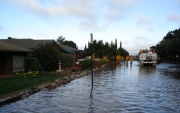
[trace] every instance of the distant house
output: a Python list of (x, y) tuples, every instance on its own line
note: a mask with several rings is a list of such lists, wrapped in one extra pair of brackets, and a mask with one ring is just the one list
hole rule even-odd
[(24, 64), (24, 58), (28, 57), (28, 55), (31, 51), (32, 53), (32, 50), (22, 47), (8, 43), (1, 41), (0, 42), (0, 77), (4, 75), (7, 75), (12, 73), (12, 72), (17, 70), (20, 69), (21, 65), (19, 62), (20, 59), (21, 62), (23, 66)]
[[(24, 39), (0, 39), (0, 76), (3, 75), (10, 74), (10, 72), (14, 71), (14, 72), (19, 69), (21, 64), (17, 63), (20, 58), (21, 60), (21, 61), (24, 65), (24, 59), (28, 57), (29, 54), (33, 52), (33, 50), (41, 44), (45, 44), (50, 43), (55, 45), (60, 51), (65, 53), (75, 58), (80, 55), (83, 51), (84, 50), (79, 50), (63, 45), (58, 43), (54, 40), (42, 40)], [(16, 69), (13, 68), (15, 67)]]

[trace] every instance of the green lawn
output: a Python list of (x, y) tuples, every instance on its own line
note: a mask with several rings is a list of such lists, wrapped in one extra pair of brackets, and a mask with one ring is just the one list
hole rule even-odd
[(44, 76), (43, 74), (41, 75), (35, 75), (37, 76), (30, 75), (26, 75), (27, 81), (26, 80), (24, 76), (25, 75), (16, 75), (15, 77), (15, 75), (8, 78), (0, 78), (0, 96), (10, 93), (12, 93), (16, 91), (22, 90), (23, 89), (30, 88), (34, 86), (39, 85), (45, 82), (57, 79), (58, 78), (60, 78), (66, 75), (48, 75)]

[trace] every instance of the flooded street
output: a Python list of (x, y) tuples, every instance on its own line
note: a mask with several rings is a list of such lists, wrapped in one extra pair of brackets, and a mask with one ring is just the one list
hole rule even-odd
[(138, 61), (134, 61), (132, 65), (123, 63), (108, 67), (106, 69), (102, 69), (94, 73), (94, 86), (92, 90), (91, 83), (91, 75), (85, 76), (70, 82), (69, 84), (62, 86), (50, 91), (41, 91), (23, 100), (18, 101), (1, 107), (0, 112), (5, 113), (10, 112), (25, 113), (23, 112), (42, 113), (58, 113), (62, 112), (83, 113), (107, 113), (112, 112), (121, 113), (162, 113), (176, 113), (180, 112), (180, 78), (175, 77), (172, 73), (180, 71), (180, 65), (176, 64), (172, 64), (162, 63), (154, 67), (140, 67)]

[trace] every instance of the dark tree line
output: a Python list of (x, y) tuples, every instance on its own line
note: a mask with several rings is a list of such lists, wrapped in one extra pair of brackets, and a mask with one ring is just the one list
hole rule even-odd
[(156, 50), (161, 59), (166, 60), (171, 60), (178, 61), (176, 60), (180, 61), (180, 28), (178, 29), (173, 30), (175, 31), (170, 31), (165, 35), (167, 36), (164, 36), (163, 40), (159, 42), (156, 46)]
[(103, 42), (101, 39), (100, 41), (94, 40), (93, 42), (93, 48), (92, 45), (92, 44), (88, 43), (88, 47), (85, 46), (85, 50), (84, 48), (85, 51), (83, 55), (84, 57), (86, 56), (90, 56), (91, 54), (91, 50), (90, 48), (92, 47), (92, 52), (95, 53), (96, 58), (103, 58), (103, 56), (107, 56), (110, 61), (115, 60), (116, 56), (116, 55), (120, 55), (124, 57), (130, 54), (123, 48), (122, 49), (121, 41), (120, 44), (120, 48), (117, 48), (117, 40), (115, 40), (115, 43), (111, 42), (110, 44), (107, 42), (103, 43)]

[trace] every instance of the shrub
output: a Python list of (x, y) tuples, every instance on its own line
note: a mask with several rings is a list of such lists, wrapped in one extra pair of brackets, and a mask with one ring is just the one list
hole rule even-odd
[(72, 66), (73, 58), (73, 57), (68, 55), (64, 53), (60, 53), (59, 55), (59, 59), (60, 59), (62, 64), (62, 68), (72, 67), (70, 66)]
[(105, 64), (109, 61), (108, 60), (100, 59), (100, 61), (101, 65)]
[(59, 56), (58, 57), (59, 51), (53, 44), (49, 43), (47, 44), (42, 45), (44, 44), (42, 44), (37, 47), (34, 51), (33, 53), (33, 57), (36, 57), (39, 61), (42, 67), (45, 71), (49, 71), (56, 70), (58, 68), (58, 64)]
[(80, 65), (81, 65), (83, 69), (89, 69), (91, 66), (91, 60), (87, 59), (83, 61), (80, 61)]
[[(81, 65), (83, 69), (90, 69), (91, 67), (91, 60), (87, 59), (85, 60), (80, 62), (80, 66)], [(93, 67), (98, 63), (95, 61), (93, 61)]]

